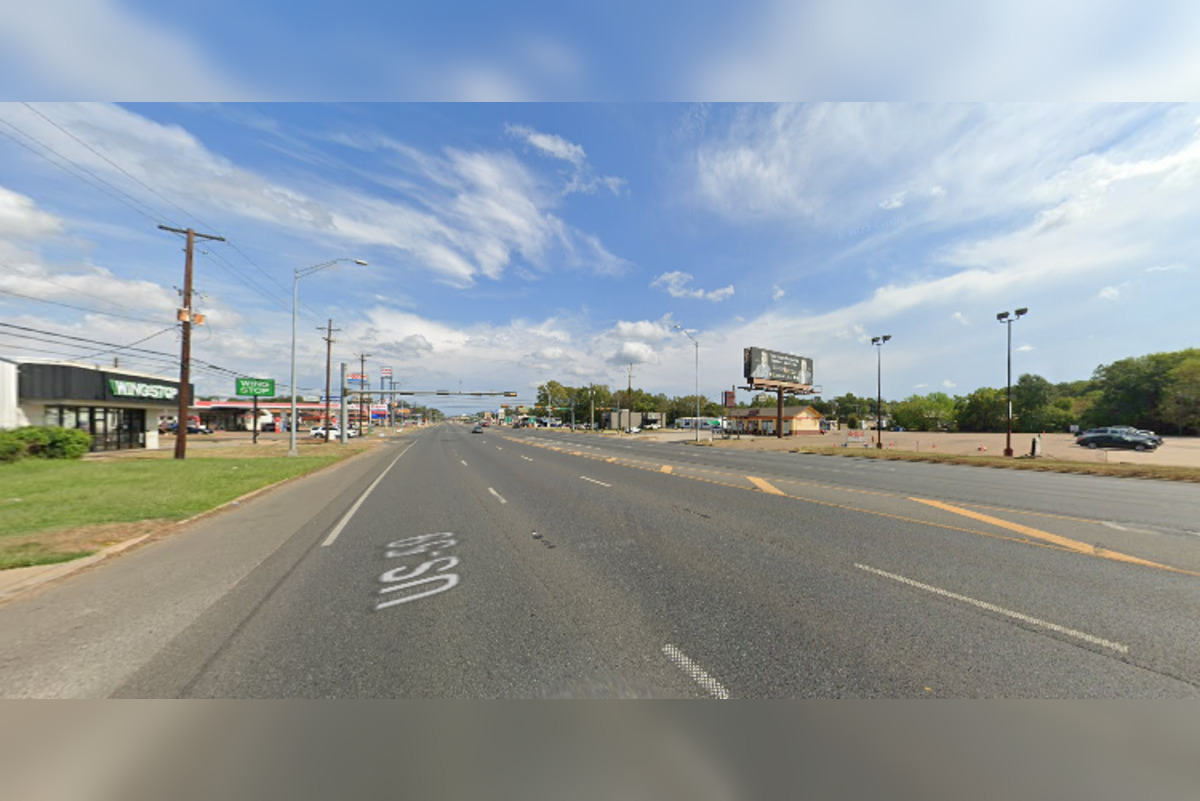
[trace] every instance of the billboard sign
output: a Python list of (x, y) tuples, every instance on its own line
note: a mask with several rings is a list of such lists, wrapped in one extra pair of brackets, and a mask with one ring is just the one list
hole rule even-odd
[(238, 377), (235, 382), (235, 395), (240, 396), (271, 397), (275, 395), (275, 379), (249, 378)]
[(724, 391), (723, 394), (724, 407), (728, 408), (732, 408), (736, 407), (736, 393), (733, 391)]
[(744, 377), (751, 381), (757, 380), (811, 386), (813, 379), (813, 359), (755, 347), (744, 348)]

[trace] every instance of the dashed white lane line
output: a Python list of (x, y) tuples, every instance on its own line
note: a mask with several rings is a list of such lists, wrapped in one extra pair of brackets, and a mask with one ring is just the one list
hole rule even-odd
[(895, 574), (889, 573), (866, 565), (855, 563), (856, 568), (944, 597), (958, 601), (1040, 627), (1124, 654), (1129, 652), (1128, 646), (1024, 614), (929, 585)]
[(498, 499), (502, 504), (506, 504), (507, 500), (502, 496), (493, 488), (489, 487), (488, 491)]
[(711, 676), (673, 644), (668, 644), (662, 647), (662, 652), (695, 682), (714, 698), (720, 700), (726, 700), (730, 697), (727, 689), (718, 681)]
[(590, 478), (586, 476), (580, 476), (581, 479), (595, 484), (606, 487), (610, 487), (613, 485), (594, 479)]
[(461, 464), (464, 466), (468, 466), (468, 463), (464, 460), (460, 460)]
[(523, 455), (521, 455), (521, 459), (528, 461), (533, 461), (533, 459), (527, 456)]
[(333, 543), (371, 493), (400, 459), (413, 445), (409, 444), (388, 466), (359, 497), (349, 510), (344, 514), (335, 527), (321, 544), (322, 547), (327, 547)]

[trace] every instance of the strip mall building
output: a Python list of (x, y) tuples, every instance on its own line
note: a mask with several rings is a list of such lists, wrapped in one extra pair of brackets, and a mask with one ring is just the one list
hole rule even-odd
[[(24, 359), (0, 359), (0, 429), (34, 425), (57, 426), (87, 431), (92, 436), (92, 451), (159, 447), (159, 419), (174, 419), (178, 412), (179, 382), (149, 374), (105, 369), (85, 365)], [(192, 399), (192, 387), (188, 385), (188, 400)]]

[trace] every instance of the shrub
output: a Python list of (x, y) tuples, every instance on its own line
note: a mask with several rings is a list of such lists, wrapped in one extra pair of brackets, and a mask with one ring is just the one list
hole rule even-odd
[(17, 438), (12, 430), (0, 430), (0, 463), (10, 462), (14, 462), (24, 457), (27, 451), (24, 442)]
[(19, 441), (24, 444), (26, 456), (45, 457), (45, 450), (50, 442), (50, 434), (48, 428), (44, 427), (26, 426), (14, 430), (10, 433)]
[(0, 462), (14, 462), (26, 457), (57, 459), (79, 459), (90, 450), (91, 438), (85, 431), (55, 427), (44, 427), (27, 426), (16, 429), (0, 431)]
[(60, 459), (79, 459), (89, 452), (91, 445), (91, 436), (83, 430), (57, 427), (48, 428), (49, 440), (44, 452), (45, 458)]

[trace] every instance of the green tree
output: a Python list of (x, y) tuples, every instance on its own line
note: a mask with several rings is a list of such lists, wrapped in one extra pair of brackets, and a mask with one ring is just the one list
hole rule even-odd
[(1088, 413), (1088, 423), (1092, 425), (1131, 425), (1142, 428), (1170, 427), (1159, 407), (1172, 381), (1171, 373), (1185, 361), (1200, 357), (1200, 350), (1190, 349), (1176, 352), (1154, 354), (1120, 360), (1111, 364), (1098, 367), (1092, 376), (1099, 390), (1099, 396)]
[(959, 430), (967, 432), (991, 432), (1007, 430), (1007, 408), (1005, 391), (985, 387), (976, 390), (966, 397), (957, 399), (956, 406), (956, 417)]
[(1169, 422), (1177, 433), (1193, 433), (1200, 432), (1200, 357), (1189, 357), (1182, 362), (1168, 373), (1169, 383), (1162, 400), (1161, 415), (1164, 422)]
[(935, 392), (925, 396), (914, 395), (902, 401), (891, 405), (891, 416), (894, 424), (909, 430), (920, 431), (934, 431), (949, 430), (955, 427), (955, 401), (951, 396), (941, 392)]

